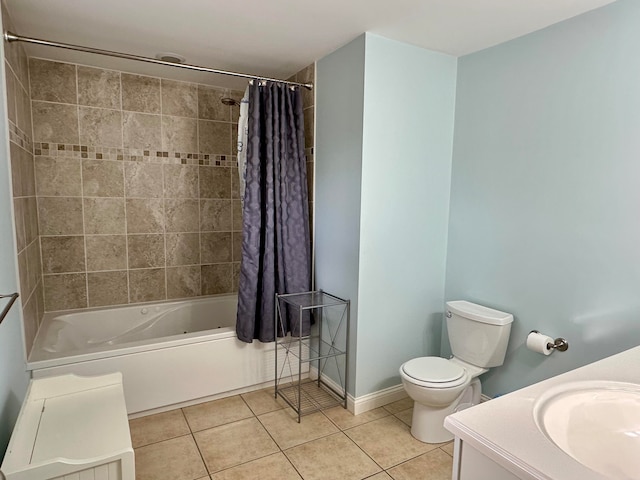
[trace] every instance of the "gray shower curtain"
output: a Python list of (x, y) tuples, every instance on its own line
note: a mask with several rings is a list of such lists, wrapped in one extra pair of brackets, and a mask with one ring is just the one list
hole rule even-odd
[(255, 338), (263, 342), (270, 342), (290, 331), (294, 334), (309, 335), (309, 315), (305, 316), (301, 333), (294, 312), (288, 312), (283, 327), (276, 333), (274, 323), (274, 293), (291, 293), (308, 291), (310, 287), (310, 235), (302, 99), (300, 89), (270, 82), (260, 84), (255, 80), (249, 88), (249, 103), (246, 184), (243, 211), (243, 236), (236, 331), (239, 339), (250, 344)]

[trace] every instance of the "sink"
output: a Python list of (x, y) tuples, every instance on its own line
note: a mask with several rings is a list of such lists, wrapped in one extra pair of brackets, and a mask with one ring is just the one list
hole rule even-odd
[(613, 480), (640, 480), (640, 385), (628, 383), (608, 381), (584, 381), (564, 384), (550, 389), (537, 400), (533, 410), (535, 422), (540, 430), (559, 448), (585, 466)]

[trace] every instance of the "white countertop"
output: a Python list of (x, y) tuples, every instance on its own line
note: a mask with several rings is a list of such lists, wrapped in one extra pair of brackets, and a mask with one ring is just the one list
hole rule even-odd
[(617, 381), (640, 384), (640, 346), (546, 380), (449, 416), (445, 421), (445, 427), (466, 443), (467, 442), (479, 451), (522, 479), (541, 480), (601, 480), (606, 478), (579, 463), (552, 443), (538, 428), (534, 420), (533, 409), (536, 400), (551, 387), (571, 382), (593, 380)]

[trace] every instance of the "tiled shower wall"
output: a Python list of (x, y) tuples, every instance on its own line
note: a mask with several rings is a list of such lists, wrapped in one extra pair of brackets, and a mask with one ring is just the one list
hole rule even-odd
[(242, 224), (235, 163), (238, 108), (223, 105), (219, 99), (228, 96), (240, 100), (242, 93), (200, 85), (40, 59), (29, 59), (35, 162), (35, 185), (41, 241), (45, 307), (47, 311), (161, 300), (232, 292), (237, 290)]
[[(29, 352), (44, 310), (43, 288), (34, 173), (34, 161), (31, 136), (32, 130), (27, 58), (21, 44), (4, 42), (4, 50), (5, 56), (4, 69), (7, 94), (8, 119), (10, 139), (10, 156), (15, 223), (16, 229), (16, 241), (20, 283), (20, 299), (23, 311), (26, 351)], [(11, 21), (2, 2), (2, 24), (5, 29), (12, 29)], [(10, 228), (8, 225), (1, 228)]]

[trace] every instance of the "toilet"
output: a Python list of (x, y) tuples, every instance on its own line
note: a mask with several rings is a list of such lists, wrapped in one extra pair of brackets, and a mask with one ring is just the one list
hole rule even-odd
[(446, 319), (449, 339), (453, 355), (450, 359), (432, 356), (416, 358), (405, 362), (399, 369), (405, 391), (414, 401), (411, 433), (417, 439), (426, 443), (440, 443), (452, 440), (454, 436), (443, 427), (445, 416), (480, 403), (481, 385), (477, 377), (492, 368), (503, 364), (513, 319), (513, 315), (465, 301), (451, 301), (447, 303)]

